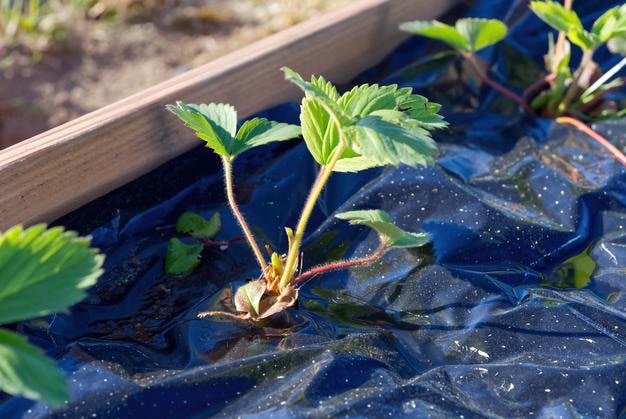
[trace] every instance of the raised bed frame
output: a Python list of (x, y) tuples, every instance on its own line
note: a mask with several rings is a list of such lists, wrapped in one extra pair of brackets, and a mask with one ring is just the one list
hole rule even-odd
[(179, 100), (190, 102), (226, 102), (236, 105), (240, 119), (277, 104), (297, 98), (301, 94), (289, 83), (285, 82), (279, 68), (286, 65), (305, 75), (321, 74), (337, 83), (347, 82), (364, 69), (378, 62), (408, 36), (398, 30), (398, 24), (407, 20), (436, 18), (459, 0), (358, 0), (347, 6), (302, 23), (171, 79), (1, 151), (0, 156), (0, 231), (17, 224), (29, 225), (38, 222), (49, 222), (131, 181), (200, 143), (173, 116), (164, 110), (164, 105)]

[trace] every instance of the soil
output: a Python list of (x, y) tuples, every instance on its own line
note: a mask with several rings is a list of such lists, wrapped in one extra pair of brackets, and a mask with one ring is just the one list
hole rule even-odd
[[(194, 3), (190, 0), (171, 0), (157, 5), (152, 1), (150, 7), (113, 19), (88, 18), (88, 12), (70, 16), (64, 41), (56, 44), (47, 43), (43, 52), (23, 43), (0, 44), (0, 148), (4, 148), (155, 84), (299, 22), (319, 13), (348, 2), (345, 0), (206, 0)], [(111, 3), (121, 0), (105, 0)]]

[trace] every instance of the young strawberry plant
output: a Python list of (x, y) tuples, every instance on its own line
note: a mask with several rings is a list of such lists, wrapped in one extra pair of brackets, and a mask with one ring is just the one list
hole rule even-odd
[[(0, 235), (0, 324), (8, 324), (64, 310), (84, 298), (86, 289), (95, 283), (102, 272), (103, 256), (89, 246), (89, 239), (77, 237), (75, 233), (57, 227), (48, 229), (43, 225), (37, 225), (27, 229), (17, 226)], [(10, 394), (22, 396), (33, 399), (43, 399), (53, 405), (60, 405), (69, 398), (65, 379), (52, 360), (46, 357), (40, 349), (28, 343), (26, 339), (13, 331), (0, 328), (0, 390)]]
[[(322, 77), (313, 77), (308, 82), (290, 68), (283, 68), (285, 77), (305, 93), (301, 106), (300, 119), (301, 127), (273, 122), (258, 117), (247, 121), (237, 130), (237, 114), (232, 106), (224, 104), (192, 105), (179, 102), (167, 108), (173, 112), (205, 142), (222, 160), (227, 200), (259, 265), (261, 277), (240, 287), (233, 298), (238, 313), (208, 312), (199, 316), (221, 315), (241, 319), (260, 320), (282, 311), (296, 302), (300, 283), (319, 274), (373, 262), (388, 249), (394, 247), (420, 247), (429, 241), (428, 234), (407, 232), (394, 225), (389, 215), (381, 210), (364, 210), (344, 212), (335, 216), (352, 224), (369, 226), (379, 234), (380, 246), (370, 255), (362, 258), (333, 262), (302, 272), (298, 269), (301, 258), (301, 246), (308, 222), (320, 195), (332, 174), (336, 172), (356, 172), (374, 167), (406, 165), (415, 166), (433, 163), (437, 148), (430, 131), (447, 126), (439, 113), (440, 106), (419, 95), (413, 94), (412, 89), (395, 86), (362, 85), (340, 95), (337, 88)], [(238, 154), (251, 148), (277, 141), (293, 139), (301, 135), (311, 155), (319, 165), (318, 175), (311, 188), (295, 228), (284, 226), (289, 244), (285, 254), (273, 248), (267, 261), (235, 199), (233, 184), (232, 163)]]
[[(593, 58), (594, 53), (605, 44), (612, 53), (626, 55), (626, 5), (618, 6), (608, 10), (597, 19), (588, 31), (584, 28), (578, 15), (571, 10), (572, 0), (565, 0), (565, 5), (549, 0), (545, 1), (531, 1), (529, 7), (539, 18), (558, 32), (557, 40), (551, 35), (549, 39), (548, 52), (545, 58), (545, 75), (527, 87), (521, 95), (491, 78), (481, 65), (475, 53), (502, 40), (507, 35), (507, 27), (504, 22), (494, 19), (467, 18), (458, 20), (454, 26), (435, 21), (416, 21), (403, 23), (400, 28), (405, 31), (445, 42), (467, 61), (472, 70), (482, 82), (513, 101), (528, 114), (554, 118), (557, 122), (571, 124), (584, 131), (610, 151), (618, 161), (626, 165), (626, 157), (606, 139), (594, 131), (583, 122), (623, 116), (624, 111), (615, 106), (614, 102), (604, 99), (608, 93), (624, 85), (624, 78), (614, 76), (626, 65), (626, 57), (602, 75)], [(582, 57), (576, 69), (572, 69), (570, 60), (572, 44), (581, 49)]]

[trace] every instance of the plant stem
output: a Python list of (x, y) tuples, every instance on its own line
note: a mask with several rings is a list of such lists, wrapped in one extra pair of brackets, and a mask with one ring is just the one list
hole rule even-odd
[(614, 156), (614, 158), (625, 166), (626, 166), (626, 156), (616, 147), (605, 138), (588, 126), (581, 121), (571, 117), (563, 116), (555, 119), (556, 123), (562, 123), (569, 124), (577, 128), (587, 134), (604, 147)]
[[(554, 57), (556, 58), (553, 64), (556, 67), (551, 69), (552, 73), (556, 73), (557, 67), (559, 62), (562, 58), (563, 51), (566, 39), (566, 35), (564, 31), (559, 31), (558, 34), (557, 41), (555, 47)], [(572, 10), (573, 0), (564, 0), (563, 7), (567, 10)]]
[(292, 280), (293, 283), (297, 283), (318, 275), (329, 272), (372, 263), (378, 259), (387, 250), (387, 246), (382, 242), (377, 249), (370, 255), (365, 257), (353, 259), (339, 261), (315, 267), (303, 273)]
[(474, 72), (483, 83), (488, 85), (501, 94), (511, 99), (526, 111), (528, 114), (533, 115), (534, 111), (523, 98), (504, 86), (493, 80), (481, 69), (474, 55), (470, 53), (463, 53), (464, 58), (467, 60)]
[[(291, 280), (294, 274), (300, 246), (309, 218), (321, 193), (332, 173), (333, 169), (340, 157), (344, 147), (345, 142), (342, 138), (331, 158), (330, 162), (322, 167), (311, 189), (308, 197), (306, 201), (294, 234), (294, 238), (289, 249), (283, 273), (280, 280), (280, 285), (282, 289), (287, 286)], [(340, 135), (343, 137), (341, 127), (338, 126)]]
[(547, 75), (536, 80), (527, 87), (524, 91), (522, 95), (523, 100), (528, 103), (528, 101), (536, 91), (540, 90), (544, 85), (548, 85), (555, 79), (556, 75), (553, 73)]
[(257, 260), (264, 276), (266, 275), (267, 269), (267, 264), (259, 247), (249, 227), (236, 202), (234, 194), (232, 170), (232, 163), (229, 159), (222, 157), (223, 166), (226, 191), (227, 198), (231, 209), (240, 226), (242, 229), (247, 241)]
[(581, 59), (580, 65), (579, 66), (574, 73), (571, 83), (563, 99), (559, 105), (557, 109), (561, 112), (566, 112), (571, 102), (576, 96), (576, 95), (580, 90), (578, 85), (580, 78), (585, 71), (586, 67), (592, 63), (593, 63), (592, 57), (593, 57), (594, 50), (585, 50)]

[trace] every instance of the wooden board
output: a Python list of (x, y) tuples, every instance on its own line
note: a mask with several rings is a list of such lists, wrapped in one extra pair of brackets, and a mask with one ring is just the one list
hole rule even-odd
[(235, 105), (241, 118), (282, 102), (298, 98), (300, 94), (290, 83), (285, 82), (279, 68), (286, 65), (305, 75), (321, 74), (338, 83), (346, 82), (366, 68), (378, 62), (408, 35), (396, 29), (405, 20), (435, 18), (448, 9), (457, 0), (360, 0), (342, 8), (297, 25), (193, 70), (13, 146), (0, 152), (0, 231), (19, 223), (27, 225), (37, 222), (49, 222), (146, 173), (198, 144), (198, 140), (172, 115), (164, 109), (164, 105), (179, 100), (190, 102), (227, 102)]

